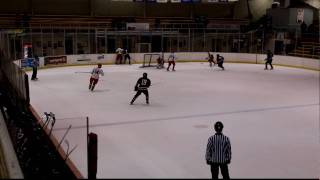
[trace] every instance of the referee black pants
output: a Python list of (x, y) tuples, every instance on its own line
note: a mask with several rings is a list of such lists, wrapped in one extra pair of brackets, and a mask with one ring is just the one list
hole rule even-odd
[(227, 164), (215, 163), (211, 164), (211, 167), (212, 179), (218, 179), (219, 172), (219, 168), (220, 166), (222, 177), (223, 175), (223, 179), (230, 179), (229, 175), (228, 166)]

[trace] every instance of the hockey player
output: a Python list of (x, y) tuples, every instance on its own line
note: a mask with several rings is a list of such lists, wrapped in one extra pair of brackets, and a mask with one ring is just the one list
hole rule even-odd
[(127, 49), (126, 48), (123, 52), (124, 56), (124, 64), (126, 64), (126, 60), (128, 59), (129, 61), (129, 65), (131, 65), (131, 58)]
[(175, 62), (176, 58), (173, 51), (172, 52), (169, 56), (168, 59), (168, 65), (167, 70), (168, 72), (171, 65), (172, 63), (173, 66), (172, 71), (175, 71), (174, 67), (175, 69)]
[(117, 48), (116, 51), (117, 56), (116, 54), (116, 60), (115, 64), (122, 64), (123, 55), (122, 51), (123, 53), (123, 49), (121, 48)]
[(209, 50), (208, 53), (208, 61), (211, 68), (212, 66), (212, 62), (214, 65), (214, 67), (216, 63), (214, 62), (214, 58), (213, 54), (210, 54)]
[(164, 68), (164, 57), (163, 52), (161, 56), (159, 56), (159, 58), (157, 60), (158, 66), (157, 64), (157, 69), (161, 69)]
[(138, 92), (136, 94), (133, 98), (130, 103), (132, 105), (136, 98), (142, 93), (144, 93), (146, 97), (146, 103), (149, 104), (149, 99), (148, 88), (150, 87), (151, 83), (150, 79), (147, 78), (147, 73), (143, 73), (143, 77), (139, 78), (135, 86), (134, 90)]
[(217, 59), (216, 57), (217, 61), (218, 67), (222, 68), (223, 71), (224, 69), (223, 65), (224, 61), (224, 57), (219, 55), (218, 53), (217, 55)]
[(265, 70), (269, 70), (268, 69), (267, 65), (269, 64), (271, 67), (270, 71), (271, 70), (273, 70), (272, 59), (273, 61), (272, 56), (273, 58), (273, 54), (269, 49), (267, 52), (267, 58), (265, 59), (266, 61), (265, 66)]
[(93, 91), (95, 86), (98, 82), (99, 78), (100, 75), (104, 76), (104, 73), (102, 69), (101, 68), (102, 66), (99, 62), (98, 67), (96, 67), (92, 70), (89, 84), (89, 90)]
[(38, 80), (37, 75), (37, 71), (39, 64), (39, 58), (36, 54), (35, 56), (32, 62), (33, 62), (32, 65), (33, 72), (32, 75), (31, 80)]

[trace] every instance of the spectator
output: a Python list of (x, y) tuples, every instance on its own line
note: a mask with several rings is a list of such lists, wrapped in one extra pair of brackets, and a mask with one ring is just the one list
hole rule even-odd
[(313, 23), (309, 25), (308, 30), (308, 34), (310, 37), (314, 37), (315, 33), (315, 28), (314, 23)]
[(209, 137), (205, 156), (207, 164), (211, 166), (212, 179), (218, 179), (219, 172), (219, 168), (220, 166), (222, 177), (223, 175), (223, 179), (230, 179), (229, 175), (228, 166), (228, 165), (231, 161), (231, 145), (230, 141), (228, 137), (222, 134), (223, 124), (219, 121), (215, 123), (214, 128), (216, 132), (213, 136)]
[(307, 26), (305, 22), (304, 22), (300, 25), (301, 31), (301, 32), (302, 37), (305, 37), (305, 33), (307, 32)]

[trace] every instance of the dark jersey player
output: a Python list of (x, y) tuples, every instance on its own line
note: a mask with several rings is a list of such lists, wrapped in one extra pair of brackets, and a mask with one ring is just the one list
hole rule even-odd
[(134, 90), (138, 92), (136, 94), (133, 98), (130, 103), (132, 105), (133, 103), (140, 94), (141, 96), (141, 93), (145, 94), (146, 98), (146, 103), (149, 104), (149, 99), (148, 88), (150, 87), (151, 83), (150, 79), (147, 78), (147, 73), (143, 73), (143, 77), (139, 78), (135, 86)]
[(269, 64), (271, 67), (271, 71), (273, 68), (272, 62), (273, 58), (272, 60), (273, 54), (269, 49), (267, 52), (267, 58), (265, 59), (266, 61), (265, 66), (265, 70), (269, 70), (268, 69), (267, 65)]
[(216, 59), (218, 66), (218, 67), (222, 68), (223, 71), (224, 69), (223, 65), (224, 61), (224, 57), (218, 54), (217, 53), (217, 58)]

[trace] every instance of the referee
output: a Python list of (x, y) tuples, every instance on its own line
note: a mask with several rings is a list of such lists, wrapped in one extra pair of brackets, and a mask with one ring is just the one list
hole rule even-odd
[(228, 169), (228, 164), (230, 163), (231, 159), (231, 146), (230, 141), (228, 137), (222, 134), (223, 124), (219, 121), (215, 123), (214, 128), (216, 132), (213, 136), (209, 137), (205, 156), (207, 164), (211, 166), (212, 179), (218, 179), (219, 169), (220, 166), (222, 177), (223, 175), (223, 179), (230, 179)]

